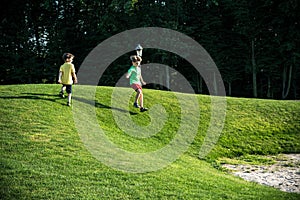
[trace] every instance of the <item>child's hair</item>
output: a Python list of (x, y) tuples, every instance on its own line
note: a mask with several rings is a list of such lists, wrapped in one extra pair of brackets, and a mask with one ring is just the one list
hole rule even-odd
[(131, 61), (133, 62), (142, 61), (142, 58), (140, 56), (132, 55), (134, 56), (130, 56)]
[(65, 62), (67, 60), (75, 57), (73, 54), (69, 53), (64, 53), (62, 57), (62, 58)]

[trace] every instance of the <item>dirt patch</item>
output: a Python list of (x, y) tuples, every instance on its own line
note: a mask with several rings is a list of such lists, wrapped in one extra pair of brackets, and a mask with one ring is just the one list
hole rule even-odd
[(274, 187), (286, 192), (291, 192), (300, 193), (300, 154), (282, 154), (276, 158), (275, 164), (271, 165), (264, 166), (254, 165), (245, 165), (240, 164), (236, 165), (228, 164), (222, 164), (223, 167), (230, 170), (233, 174), (242, 178), (248, 181), (251, 181), (270, 186)]

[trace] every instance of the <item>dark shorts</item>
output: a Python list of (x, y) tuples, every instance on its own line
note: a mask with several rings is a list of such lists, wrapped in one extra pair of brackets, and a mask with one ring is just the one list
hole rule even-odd
[(142, 86), (138, 84), (132, 84), (131, 87), (136, 91), (140, 89), (141, 90), (142, 90)]
[(62, 85), (66, 87), (66, 91), (68, 94), (72, 93), (72, 85)]

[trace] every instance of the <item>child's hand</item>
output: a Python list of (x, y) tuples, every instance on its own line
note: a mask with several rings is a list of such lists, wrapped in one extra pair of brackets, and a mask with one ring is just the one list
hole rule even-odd
[(58, 83), (61, 84), (63, 82), (60, 80), (58, 80)]
[(146, 82), (142, 81), (142, 84), (145, 85), (146, 85)]

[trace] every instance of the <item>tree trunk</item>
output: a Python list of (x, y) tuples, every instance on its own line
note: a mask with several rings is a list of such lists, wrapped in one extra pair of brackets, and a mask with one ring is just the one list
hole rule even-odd
[(203, 90), (202, 92), (202, 76), (199, 74), (196, 75), (196, 80), (197, 92), (200, 94), (202, 94)]
[(170, 79), (169, 66), (167, 66), (165, 67), (166, 79), (166, 85), (165, 85), (167, 88), (167, 90), (170, 90)]
[(231, 82), (228, 82), (228, 96), (231, 96), (232, 92), (232, 86)]
[(163, 90), (165, 86), (164, 81), (164, 75), (165, 74), (161, 73), (159, 75), (159, 89), (162, 90)]
[(272, 98), (273, 94), (272, 96), (271, 87), (271, 76), (268, 76), (268, 85), (267, 94), (267, 98)]
[(257, 69), (255, 59), (255, 53), (254, 49), (255, 45), (254, 44), (254, 40), (252, 40), (251, 49), (252, 47), (252, 72), (253, 88), (253, 95), (256, 99), (257, 95)]
[(214, 94), (212, 95), (217, 95), (218, 93), (217, 83), (216, 76), (215, 72), (213, 72), (213, 82), (214, 90)]
[[(284, 68), (283, 73), (283, 82), (282, 95), (282, 99), (284, 99), (288, 96), (290, 88), (291, 83), (292, 71), (292, 65), (290, 65), (289, 69), (289, 73), (286, 65)], [(288, 75), (288, 81), (287, 78), (287, 73)], [(286, 82), (288, 82), (287, 85), (286, 87)]]

